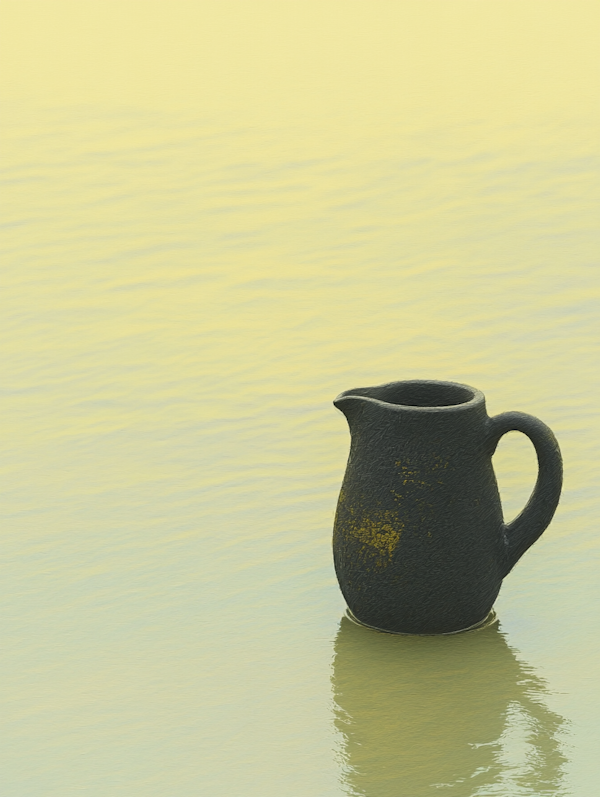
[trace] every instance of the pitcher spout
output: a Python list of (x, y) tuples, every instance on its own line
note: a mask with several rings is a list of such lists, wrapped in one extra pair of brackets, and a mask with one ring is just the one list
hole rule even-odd
[(335, 398), (333, 402), (334, 406), (344, 414), (350, 426), (361, 413), (368, 398), (364, 396), (358, 395), (352, 391), (345, 391)]

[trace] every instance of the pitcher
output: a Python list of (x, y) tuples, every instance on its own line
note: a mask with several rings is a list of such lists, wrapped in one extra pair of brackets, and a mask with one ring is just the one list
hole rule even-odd
[[(550, 523), (559, 500), (562, 483), (562, 461), (558, 444), (551, 430), (537, 418), (520, 412), (507, 412), (489, 419), (483, 393), (467, 385), (445, 381), (412, 380), (344, 391), (333, 402), (345, 415), (351, 431), (351, 449), (338, 503), (333, 536), (334, 563), (340, 586), (352, 616), (362, 624), (392, 633), (443, 634), (469, 629), (484, 622), (497, 596), (504, 577)], [(505, 525), (491, 458), (502, 435), (511, 430), (521, 431), (531, 439), (537, 453), (539, 472), (533, 494), (519, 517)]]

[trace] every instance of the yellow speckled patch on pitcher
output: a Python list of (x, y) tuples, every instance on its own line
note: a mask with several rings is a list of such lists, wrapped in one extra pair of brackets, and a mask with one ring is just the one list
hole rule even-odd
[[(347, 515), (343, 523), (335, 523), (338, 529), (343, 529), (342, 533), (358, 540), (362, 545), (361, 553), (366, 561), (375, 557), (377, 567), (386, 567), (389, 563), (398, 544), (404, 525), (399, 519), (397, 513), (392, 510), (374, 510), (366, 514), (358, 513), (354, 506), (344, 505)], [(344, 502), (344, 493), (342, 489), (340, 496), (340, 505)]]
[(352, 522), (347, 525), (346, 529), (349, 534), (359, 540), (363, 545), (373, 547), (381, 556), (386, 558), (385, 565), (389, 562), (400, 539), (402, 526), (395, 512), (388, 510), (374, 512), (370, 517), (364, 517), (357, 523)]

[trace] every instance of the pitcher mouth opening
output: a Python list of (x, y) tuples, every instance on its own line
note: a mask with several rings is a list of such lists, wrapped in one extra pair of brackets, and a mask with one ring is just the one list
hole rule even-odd
[(422, 380), (408, 380), (388, 383), (374, 387), (351, 389), (340, 394), (334, 403), (343, 398), (357, 397), (396, 406), (418, 409), (434, 409), (456, 407), (463, 407), (483, 400), (483, 394), (478, 390), (464, 384), (446, 381)]

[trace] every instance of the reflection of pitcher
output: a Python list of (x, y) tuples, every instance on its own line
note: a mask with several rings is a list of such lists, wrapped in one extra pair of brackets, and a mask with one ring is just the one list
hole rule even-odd
[[(489, 794), (561, 795), (562, 768), (565, 760), (556, 737), (563, 720), (544, 705), (542, 681), (517, 659), (496, 625), (475, 632), (445, 637), (396, 636), (374, 632), (343, 617), (336, 640), (332, 679), (335, 701), (335, 723), (344, 738), (345, 778), (349, 793), (371, 797), (422, 797), (449, 793), (461, 797)], [(504, 762), (504, 735), (519, 727), (526, 738), (518, 744), (527, 757), (524, 763)]]
[[(351, 431), (351, 450), (336, 513), (333, 541), (334, 561), (340, 587), (354, 616), (363, 624), (394, 632), (425, 634), (451, 633), (481, 624), (492, 607), (504, 577), (549, 524), (558, 503), (562, 481), (562, 463), (557, 441), (549, 428), (535, 417), (514, 411), (488, 418), (483, 394), (474, 388), (451, 382), (413, 380), (345, 391), (333, 403), (346, 415)], [(491, 458), (501, 436), (509, 430), (519, 430), (530, 437), (538, 455), (539, 477), (529, 503), (517, 518), (505, 526)]]

